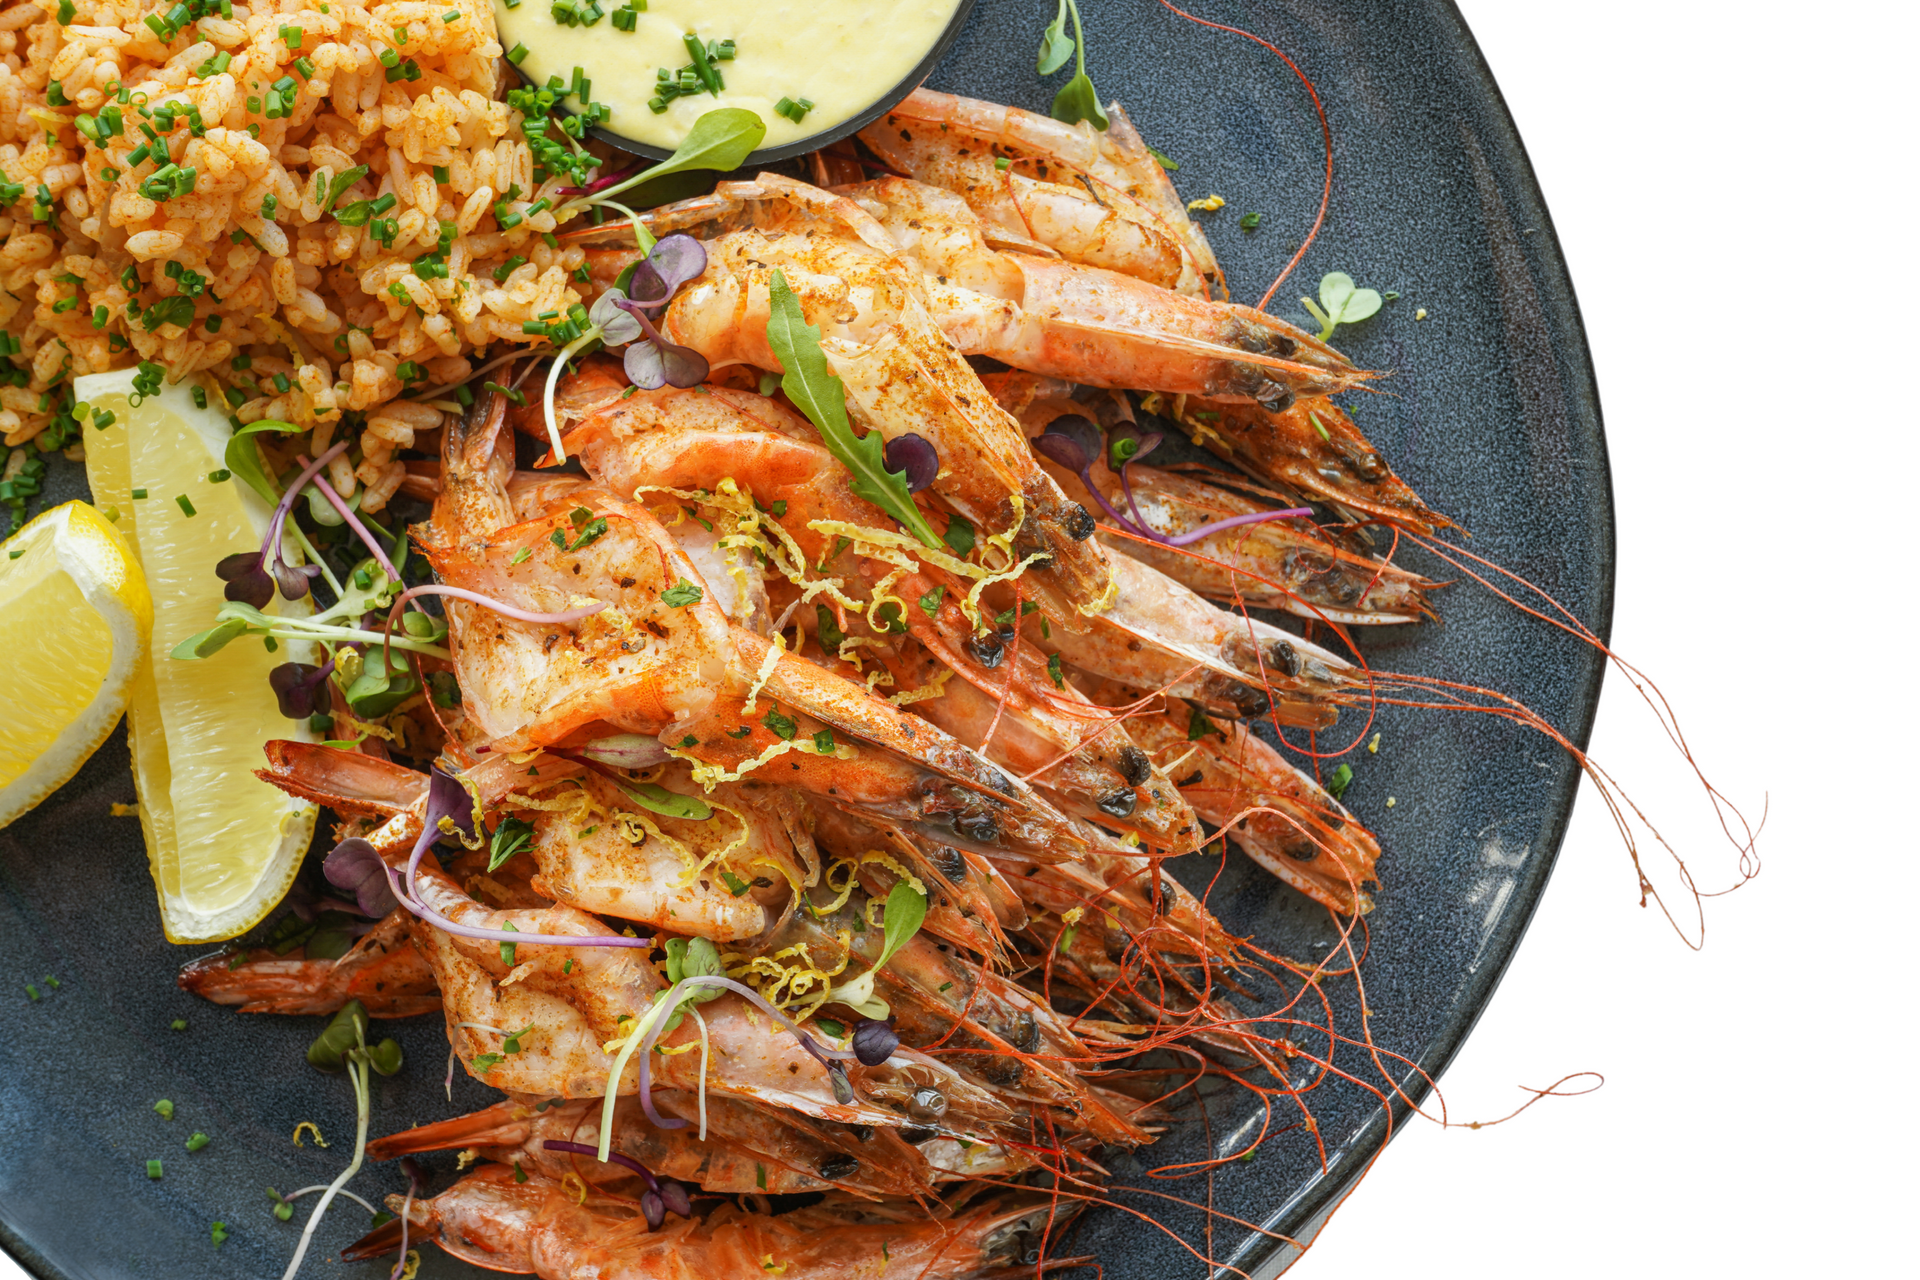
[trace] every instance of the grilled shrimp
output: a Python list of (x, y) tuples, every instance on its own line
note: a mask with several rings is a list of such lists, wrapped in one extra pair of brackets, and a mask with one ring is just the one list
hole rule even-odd
[[(766, 341), (771, 274), (780, 269), (812, 325), (820, 326), (825, 360), (844, 384), (848, 411), (856, 425), (891, 440), (912, 432), (929, 441), (943, 461), (932, 490), (954, 509), (988, 532), (1010, 531), (1020, 556), (1041, 556), (1046, 567), (1031, 574), (1034, 592), (1061, 625), (1076, 630), (1111, 598), (1111, 581), (1100, 546), (1089, 543), (1093, 517), (1065, 498), (1032, 458), (1017, 424), (987, 395), (976, 374), (930, 315), (915, 273), (892, 259), (885, 233), (858, 207), (813, 188), (768, 176), (763, 180), (784, 182), (779, 191), (829, 203), (868, 238), (842, 234), (840, 226), (811, 227), (808, 233), (739, 230), (707, 242), (707, 270), (678, 293), (661, 326), (671, 340), (699, 351), (715, 369), (740, 362), (764, 369), (782, 368)], [(621, 247), (589, 252), (595, 282), (602, 287), (612, 283), (634, 252), (630, 242), (603, 235), (582, 240), (589, 250), (602, 243)]]
[[(1305, 519), (1271, 520), (1222, 530), (1189, 543), (1190, 553), (1114, 533), (1115, 522), (1105, 513), (1108, 507), (1165, 536), (1185, 535), (1212, 523), (1275, 509), (1240, 493), (1189, 475), (1136, 462), (1127, 466), (1124, 486), (1119, 472), (1103, 462), (1089, 469), (1104, 507), (1074, 473), (1043, 457), (1041, 462), (1065, 492), (1097, 513), (1108, 546), (1147, 564), (1209, 598), (1237, 604), (1282, 609), (1303, 617), (1358, 625), (1412, 622), (1436, 616), (1425, 594), (1436, 584), (1408, 571), (1357, 552)], [(989, 375), (984, 381), (1031, 435), (1037, 435), (1056, 419), (1069, 415), (1091, 416), (1107, 428), (1136, 420), (1130, 401), (1118, 394), (1098, 396), (1089, 404), (1071, 398), (1069, 384), (1011, 372)]]
[[(609, 775), (583, 770), (579, 763), (543, 753), (515, 768), (504, 754), (491, 754), (467, 773), (485, 806), (503, 806), (532, 821), (527, 853), (538, 870), (530, 882), (534, 892), (568, 906), (687, 934), (727, 940), (754, 936), (768, 926), (767, 906), (784, 901), (784, 890), (736, 895), (718, 878), (721, 869), (733, 868), (747, 881), (764, 874), (755, 867), (770, 867), (783, 879), (805, 880), (813, 857), (796, 805), (786, 797), (750, 799), (724, 783), (707, 799), (722, 810), (706, 822), (643, 812)], [(331, 748), (277, 740), (268, 747), (273, 767), (260, 775), (298, 796), (326, 802), (345, 812), (400, 820), (375, 846), (393, 852), (412, 845), (427, 795), (427, 776), (394, 763)], [(647, 783), (687, 797), (707, 796), (683, 763), (673, 762), (649, 771)], [(692, 873), (721, 859), (705, 876)]]
[[(793, 1112), (777, 1112), (717, 1095), (705, 1099), (706, 1133), (700, 1137), (698, 1099), (674, 1091), (657, 1089), (652, 1096), (658, 1110), (695, 1121), (688, 1127), (663, 1129), (650, 1124), (636, 1098), (621, 1098), (615, 1106), (611, 1149), (641, 1163), (651, 1172), (721, 1194), (785, 1194), (843, 1189), (868, 1196), (911, 1196), (930, 1190), (935, 1171), (891, 1130), (876, 1130), (865, 1144), (846, 1126), (813, 1123)], [(625, 1176), (618, 1165), (597, 1166), (591, 1157), (547, 1147), (548, 1142), (597, 1145), (601, 1112), (600, 1101), (518, 1098), (463, 1116), (435, 1122), (369, 1142), (368, 1155), (378, 1161), (426, 1151), (474, 1148), (484, 1157), (558, 1180), (575, 1171), (600, 1190), (637, 1192), (638, 1177)]]
[[(1047, 1202), (1007, 1201), (983, 1204), (946, 1218), (930, 1218), (920, 1203), (909, 1201), (880, 1205), (837, 1199), (776, 1216), (754, 1215), (725, 1204), (698, 1218), (675, 1219), (653, 1232), (633, 1201), (589, 1194), (582, 1202), (556, 1182), (537, 1175), (519, 1183), (511, 1166), (490, 1163), (430, 1200), (392, 1197), (391, 1207), (453, 1256), (491, 1270), (531, 1274), (553, 1280), (716, 1280), (790, 1271), (796, 1276), (864, 1277), (870, 1280), (967, 1280), (1025, 1254), (1031, 1237), (1049, 1218)], [(402, 1230), (397, 1220), (379, 1227), (343, 1252), (343, 1259), (357, 1262), (398, 1248)]]
[(1241, 715), (1262, 712), (1270, 699), (1282, 723), (1323, 728), (1338, 717), (1331, 696), (1358, 684), (1351, 664), (1326, 650), (1269, 623), (1223, 610), (1146, 564), (1115, 551), (1112, 558), (1123, 589), (1116, 607), (1099, 618), (1091, 635), (1072, 639), (1049, 634), (1032, 620), (1026, 621), (1022, 639), (1085, 673), (1125, 684), (1193, 699), (1218, 714)]
[[(466, 713), (491, 737), (493, 751), (589, 742), (619, 734), (646, 734), (725, 781), (747, 770), (892, 820), (910, 823), (987, 851), (1020, 848), (1049, 857), (1069, 857), (1080, 840), (1062, 818), (1018, 781), (930, 725), (731, 624), (690, 558), (645, 508), (591, 484), (555, 491), (539, 515), (518, 519), (506, 487), (503, 400), (490, 394), (446, 434), (443, 488), (425, 538), (428, 556), (444, 581), (544, 617), (592, 601), (609, 606), (571, 623), (527, 622), (458, 599), (447, 603), (450, 635)], [(780, 719), (753, 703), (784, 709)]]
[(217, 1004), (240, 1006), (240, 1012), (306, 1015), (334, 1013), (350, 1000), (359, 1000), (372, 1017), (399, 1018), (435, 1011), (442, 1005), (431, 967), (409, 939), (406, 913), (397, 910), (381, 920), (344, 955), (332, 960), (282, 957), (263, 947), (244, 953), (240, 964), (224, 951), (185, 964), (177, 977), (178, 986)]
[(1113, 271), (1035, 255), (997, 252), (989, 245), (974, 211), (952, 191), (891, 177), (844, 190), (843, 195), (875, 217), (903, 256), (920, 270), (934, 317), (952, 342), (967, 354), (989, 356), (1030, 373), (1061, 377), (1080, 384), (1232, 398), (1280, 408), (1301, 397), (1350, 389), (1371, 377), (1326, 344), (1285, 322), (1246, 307), (1189, 296)]
[[(1316, 901), (1345, 915), (1371, 911), (1372, 897), (1360, 886), (1377, 879), (1375, 868), (1380, 852), (1377, 839), (1335, 800), (1271, 746), (1230, 720), (1210, 725), (1196, 738), (1184, 713), (1134, 715), (1128, 722), (1144, 747), (1175, 776), (1182, 795), (1208, 823), (1222, 827), (1250, 808), (1258, 810), (1232, 829), (1229, 837), (1266, 870)], [(1102, 691), (1095, 696), (1133, 702), (1134, 692)]]
[(1085, 123), (1071, 125), (1017, 108), (921, 89), (914, 92), (861, 134), (861, 140), (899, 174), (960, 194), (975, 212), (991, 242), (1008, 249), (1049, 250), (1072, 262), (1109, 269), (1184, 293), (1207, 297), (1209, 285), (1224, 282), (1204, 232), (1193, 222), (1165, 172), (1116, 102), (1108, 108), (1110, 126), (1102, 132)]
[(1223, 459), (1257, 477), (1311, 494), (1338, 508), (1426, 534), (1454, 526), (1451, 520), (1427, 507), (1410, 486), (1395, 473), (1344, 410), (1323, 396), (1313, 396), (1282, 407), (1189, 398), (1178, 406), (1151, 396), (1146, 404), (1172, 412), (1180, 430)]

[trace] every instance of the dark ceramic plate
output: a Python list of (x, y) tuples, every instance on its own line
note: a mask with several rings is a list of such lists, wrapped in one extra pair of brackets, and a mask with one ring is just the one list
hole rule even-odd
[[(1260, 5), (1206, 0), (1205, 16), (1258, 31), (1294, 55), (1323, 94), (1335, 138), (1336, 182), (1327, 227), (1285, 295), (1290, 300), (1332, 269), (1401, 296), (1338, 341), (1363, 366), (1392, 371), (1384, 395), (1359, 398), (1359, 422), (1423, 496), (1474, 533), (1474, 550), (1531, 577), (1604, 635), (1610, 618), (1613, 538), (1607, 464), (1594, 385), (1574, 298), (1540, 194), (1495, 85), (1459, 15), (1447, 0), (1346, 0)], [(163, 943), (136, 822), (109, 817), (109, 804), (133, 800), (123, 737), (115, 737), (63, 792), (0, 834), (0, 972), (17, 1005), (0, 1045), (0, 1240), (39, 1277), (262, 1277), (282, 1270), (299, 1231), (272, 1218), (267, 1192), (329, 1181), (347, 1156), (353, 1103), (346, 1081), (310, 1070), (302, 1056), (320, 1020), (243, 1017), (179, 993), (172, 975), (196, 951)], [(1537, 903), (1569, 816), (1579, 774), (1548, 741), (1500, 720), (1383, 708), (1378, 754), (1356, 753), (1349, 802), (1386, 847), (1366, 969), (1375, 1040), (1436, 1075), (1452, 1057), (1491, 995)], [(1175, 180), (1187, 196), (1225, 196), (1208, 229), (1240, 298), (1254, 300), (1312, 222), (1322, 166), (1321, 136), (1305, 92), (1271, 55), (1242, 39), (1193, 27), (1148, 0), (1084, 6), (1096, 84), (1124, 101), (1147, 139), (1183, 165)], [(1593, 652), (1466, 585), (1444, 592), (1442, 626), (1370, 634), (1365, 644), (1377, 665), (1500, 687), (1584, 743), (1602, 673)], [(1387, 1116), (1370, 1093), (1333, 1083), (1313, 1095), (1326, 1165), (1303, 1132), (1283, 1133), (1212, 1179), (1217, 1209), (1296, 1237), (1312, 1233), (1386, 1139)], [(931, 83), (1044, 111), (1059, 80), (1036, 81), (1033, 50), (1052, 5), (984, 0)], [(1210, 901), (1228, 928), (1296, 957), (1318, 952), (1334, 935), (1328, 917), (1233, 853)], [(375, 1081), (375, 1133), (450, 1114), (439, 1083), (447, 1045), (437, 1017), (399, 1025), (410, 1065), (397, 1079)], [(1193, 1273), (1191, 1254), (1134, 1218), (1103, 1211), (1088, 1217), (1073, 1250), (1102, 1254), (1111, 1280)], [(1218, 1224), (1215, 1257), (1258, 1274), (1275, 1272), (1292, 1254), (1263, 1237)], [(366, 1214), (346, 1205), (322, 1229), (306, 1274), (336, 1274), (338, 1249), (367, 1228)], [(1225, 1095), (1210, 1104), (1215, 1151), (1240, 1150), (1260, 1112)], [(1155, 1165), (1200, 1157), (1207, 1138), (1194, 1124), (1149, 1151)], [(1134, 1197), (1189, 1242), (1205, 1239), (1199, 1213)], [(401, 1187), (395, 1167), (372, 1166), (354, 1184), (370, 1198)], [(1327, 984), (1341, 1026), (1359, 1023), (1351, 983)], [(295, 1124), (317, 1120), (333, 1148), (293, 1147)], [(461, 1074), (453, 1106), (471, 1110), (494, 1096)], [(481, 1275), (429, 1250), (423, 1276)], [(76, 467), (53, 476), (52, 499), (83, 492)], [(1205, 1202), (1203, 1180), (1153, 1187)], [(1139, 1163), (1120, 1158), (1119, 1183), (1142, 1182)], [(213, 1143), (191, 1155), (181, 1144), (198, 1129)], [(218, 1250), (208, 1236), (215, 1219), (232, 1231)], [(151, 1110), (161, 1096), (176, 1104), (171, 1123)], [(146, 1178), (149, 1158), (165, 1160), (163, 1180)], [(1266, 216), (1252, 233), (1237, 221), (1254, 210)], [(1203, 886), (1201, 867), (1175, 873)]]

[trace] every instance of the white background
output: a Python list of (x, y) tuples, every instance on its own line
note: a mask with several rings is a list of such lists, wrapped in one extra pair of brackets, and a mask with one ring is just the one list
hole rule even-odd
[[(1546, 899), (1494, 1002), (1442, 1085), (1456, 1120), (1498, 1116), (1568, 1071), (1599, 1070), (1607, 1084), (1588, 1098), (1546, 1101), (1508, 1125), (1473, 1132), (1413, 1122), (1288, 1278), (1417, 1276), (1915, 1276), (1912, 1071), (1914, 866), (1914, 593), (1910, 585), (1916, 319), (1915, 28), (1909, 5), (1460, 0), (1525, 140), (1569, 261), (1598, 369), (1619, 509), (1618, 599), (1614, 643), (1668, 692), (1710, 777), (1754, 815), (1770, 797), (1760, 878), (1708, 907), (1705, 951), (1688, 951), (1653, 910), (1639, 911), (1628, 861), (1590, 790), (1582, 798)], [(1592, 747), (1714, 884), (1732, 869), (1698, 794), (1625, 682), (1610, 674)]]
[[(1570, 1071), (1599, 1070), (1608, 1083), (1591, 1097), (1546, 1101), (1511, 1124), (1472, 1132), (1413, 1122), (1288, 1277), (1751, 1277), (1913, 1274), (1912, 990), (1915, 895), (1913, 554), (1904, 537), (1917, 507), (1912, 377), (1920, 298), (1911, 185), (1920, 143), (1913, 107), (1918, 29), (1906, 4), (1460, 0), (1529, 148), (1578, 289), (1603, 393), (1620, 527), (1615, 647), (1662, 683), (1712, 779), (1754, 815), (1770, 799), (1760, 879), (1709, 907), (1705, 951), (1688, 951), (1653, 910), (1639, 911), (1627, 859), (1591, 794), (1583, 797), (1548, 895), (1498, 996), (1442, 1085), (1456, 1119), (1495, 1117)], [(1625, 682), (1609, 680), (1592, 747), (1715, 884), (1732, 870), (1701, 800)], [(24, 1275), (0, 1256), (0, 1278)]]

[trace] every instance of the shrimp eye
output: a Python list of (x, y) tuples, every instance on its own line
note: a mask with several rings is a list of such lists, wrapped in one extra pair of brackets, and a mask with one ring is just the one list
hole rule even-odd
[(916, 1146), (931, 1140), (938, 1136), (939, 1131), (935, 1128), (914, 1126), (898, 1129), (898, 1136), (907, 1143)]
[(1031, 1011), (1023, 1010), (1010, 1027), (1006, 1037), (1009, 1043), (1026, 1054), (1034, 1052), (1039, 1048), (1040, 1036), (1038, 1025)]
[(1115, 817), (1126, 817), (1134, 811), (1137, 801), (1136, 793), (1130, 788), (1117, 790), (1098, 799), (1096, 803), (1101, 810)]
[(1291, 389), (1283, 385), (1269, 382), (1255, 393), (1256, 402), (1265, 410), (1275, 413), (1284, 412), (1292, 406), (1296, 398)]
[(947, 846), (936, 849), (932, 855), (931, 861), (938, 872), (952, 884), (959, 885), (965, 881), (967, 868), (964, 858), (957, 849)]
[(1063, 527), (1068, 537), (1076, 542), (1084, 541), (1094, 533), (1096, 526), (1095, 518), (1081, 505), (1074, 503), (1064, 519)]
[(1269, 661), (1291, 678), (1298, 677), (1301, 670), (1301, 662), (1297, 650), (1287, 640), (1280, 640), (1275, 642), (1270, 651)]
[(914, 1090), (907, 1103), (908, 1113), (915, 1119), (923, 1121), (936, 1121), (945, 1115), (948, 1109), (949, 1101), (944, 1093), (931, 1085)]
[(1131, 786), (1143, 786), (1151, 777), (1151, 762), (1145, 752), (1138, 747), (1130, 744), (1122, 748), (1119, 754), (1118, 766), (1122, 775)]
[(1172, 882), (1163, 878), (1159, 885), (1159, 896), (1156, 906), (1157, 913), (1163, 915), (1170, 914), (1178, 900), (1178, 891)]
[(968, 655), (981, 666), (990, 670), (998, 667), (1005, 657), (1005, 643), (996, 632), (981, 636), (970, 637), (962, 644)]
[(954, 822), (957, 832), (965, 838), (976, 843), (985, 844), (997, 844), (1000, 834), (997, 823), (992, 816), (981, 814), (960, 814), (955, 816)]
[(829, 1157), (821, 1162), (818, 1168), (818, 1174), (821, 1179), (831, 1181), (842, 1179), (856, 1172), (860, 1166), (858, 1159), (842, 1154)]
[(1310, 840), (1302, 839), (1284, 846), (1284, 852), (1291, 858), (1302, 863), (1313, 861), (1318, 855), (1320, 849)]

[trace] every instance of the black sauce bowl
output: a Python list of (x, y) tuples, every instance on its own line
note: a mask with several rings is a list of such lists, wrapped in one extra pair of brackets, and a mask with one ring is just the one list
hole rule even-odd
[[(801, 156), (856, 133), (890, 110), (922, 83), (943, 58), (964, 27), (974, 8), (975, 0), (960, 0), (944, 31), (916, 66), (868, 107), (833, 126), (781, 146), (765, 148), (752, 153), (740, 166), (743, 171)], [(672, 153), (671, 149), (636, 141), (605, 127), (588, 128), (588, 136), (625, 152), (656, 161), (665, 161)], [(536, 81), (515, 66), (523, 82), (537, 88)]]

